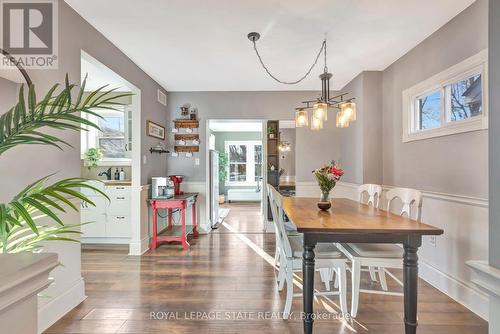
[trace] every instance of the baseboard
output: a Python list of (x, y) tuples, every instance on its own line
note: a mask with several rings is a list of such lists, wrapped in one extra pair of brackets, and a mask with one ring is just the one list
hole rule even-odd
[(124, 244), (126, 245), (130, 243), (130, 238), (118, 238), (112, 237), (108, 238), (90, 237), (82, 237), (81, 239), (81, 243), (84, 244)]
[(87, 298), (85, 294), (85, 286), (83, 278), (80, 278), (64, 293), (54, 298), (42, 306), (38, 310), (38, 333), (42, 333), (57, 321)]
[(488, 296), (482, 292), (469, 285), (446, 274), (424, 261), (419, 261), (419, 277), (467, 308), (488, 322), (489, 307)]
[(139, 241), (131, 241), (129, 245), (129, 255), (134, 256), (139, 256), (143, 254), (149, 250), (149, 236), (145, 237)]

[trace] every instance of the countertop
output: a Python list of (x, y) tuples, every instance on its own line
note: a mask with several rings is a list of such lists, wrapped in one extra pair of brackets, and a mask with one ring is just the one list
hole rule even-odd
[(103, 180), (104, 184), (107, 186), (131, 186), (131, 181), (124, 180), (124, 181), (107, 180)]

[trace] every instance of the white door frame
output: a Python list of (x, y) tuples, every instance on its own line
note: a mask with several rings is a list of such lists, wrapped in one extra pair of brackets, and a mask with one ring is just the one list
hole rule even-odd
[(131, 98), (132, 118), (132, 134), (133, 144), (131, 170), (132, 175), (131, 180), (131, 235), (129, 243), (129, 255), (140, 255), (147, 251), (149, 239), (148, 234), (148, 227), (143, 227), (141, 223), (141, 193), (143, 189), (141, 182), (141, 138), (142, 132), (141, 119), (141, 90), (137, 87), (111, 69), (84, 50), (81, 50), (81, 58), (84, 58), (98, 68), (109, 73), (117, 80), (123, 82), (124, 85), (129, 88), (133, 94)]
[(207, 119), (206, 124), (206, 133), (205, 137), (206, 147), (205, 153), (206, 169), (205, 173), (206, 177), (205, 187), (206, 185), (206, 197), (205, 214), (208, 219), (208, 233), (211, 231), (210, 226), (210, 200), (209, 196), (210, 192), (210, 186), (209, 182), (210, 174), (210, 168), (209, 153), (210, 149), (208, 144), (210, 135), (210, 121), (214, 121), (241, 122), (245, 121), (252, 122), (261, 122), (262, 126), (261, 138), (263, 150), (263, 170), (262, 171), (263, 175), (261, 195), (261, 208), (262, 218), (261, 222), (263, 231), (266, 232), (267, 228), (265, 222), (267, 222), (267, 199), (265, 186), (267, 183), (267, 165), (264, 161), (267, 156), (267, 142), (266, 138), (267, 128), (267, 120), (257, 119), (230, 119), (223, 118), (219, 119)]

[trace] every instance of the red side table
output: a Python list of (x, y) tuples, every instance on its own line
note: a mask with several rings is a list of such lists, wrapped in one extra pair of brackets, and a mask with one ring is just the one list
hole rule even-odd
[[(149, 248), (153, 250), (157, 248), (159, 243), (164, 242), (181, 242), (183, 249), (188, 249), (190, 245), (187, 240), (187, 235), (192, 234), (194, 238), (198, 237), (196, 210), (196, 204), (198, 193), (184, 193), (186, 194), (174, 196), (170, 198), (150, 199), (148, 204), (152, 207), (153, 221), (153, 229), (152, 242)], [(168, 227), (159, 233), (158, 234), (157, 220), (157, 209), (168, 209)], [(178, 209), (181, 210), (181, 225), (173, 225), (172, 220), (172, 214), (174, 209)], [(186, 209), (190, 206), (192, 206), (192, 225), (186, 225)]]

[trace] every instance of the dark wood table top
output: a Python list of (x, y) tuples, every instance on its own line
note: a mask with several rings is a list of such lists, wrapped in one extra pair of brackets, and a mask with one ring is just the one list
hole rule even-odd
[(285, 197), (283, 200), (283, 209), (290, 220), (297, 226), (297, 230), (302, 233), (313, 232), (338, 233), (356, 233), (360, 234), (367, 233), (401, 234), (432, 235), (442, 235), (444, 230), (425, 224), (379, 209), (349, 199), (341, 198), (332, 199), (332, 206), (330, 210), (326, 211), (321, 211), (317, 206), (318, 198), (292, 197)]

